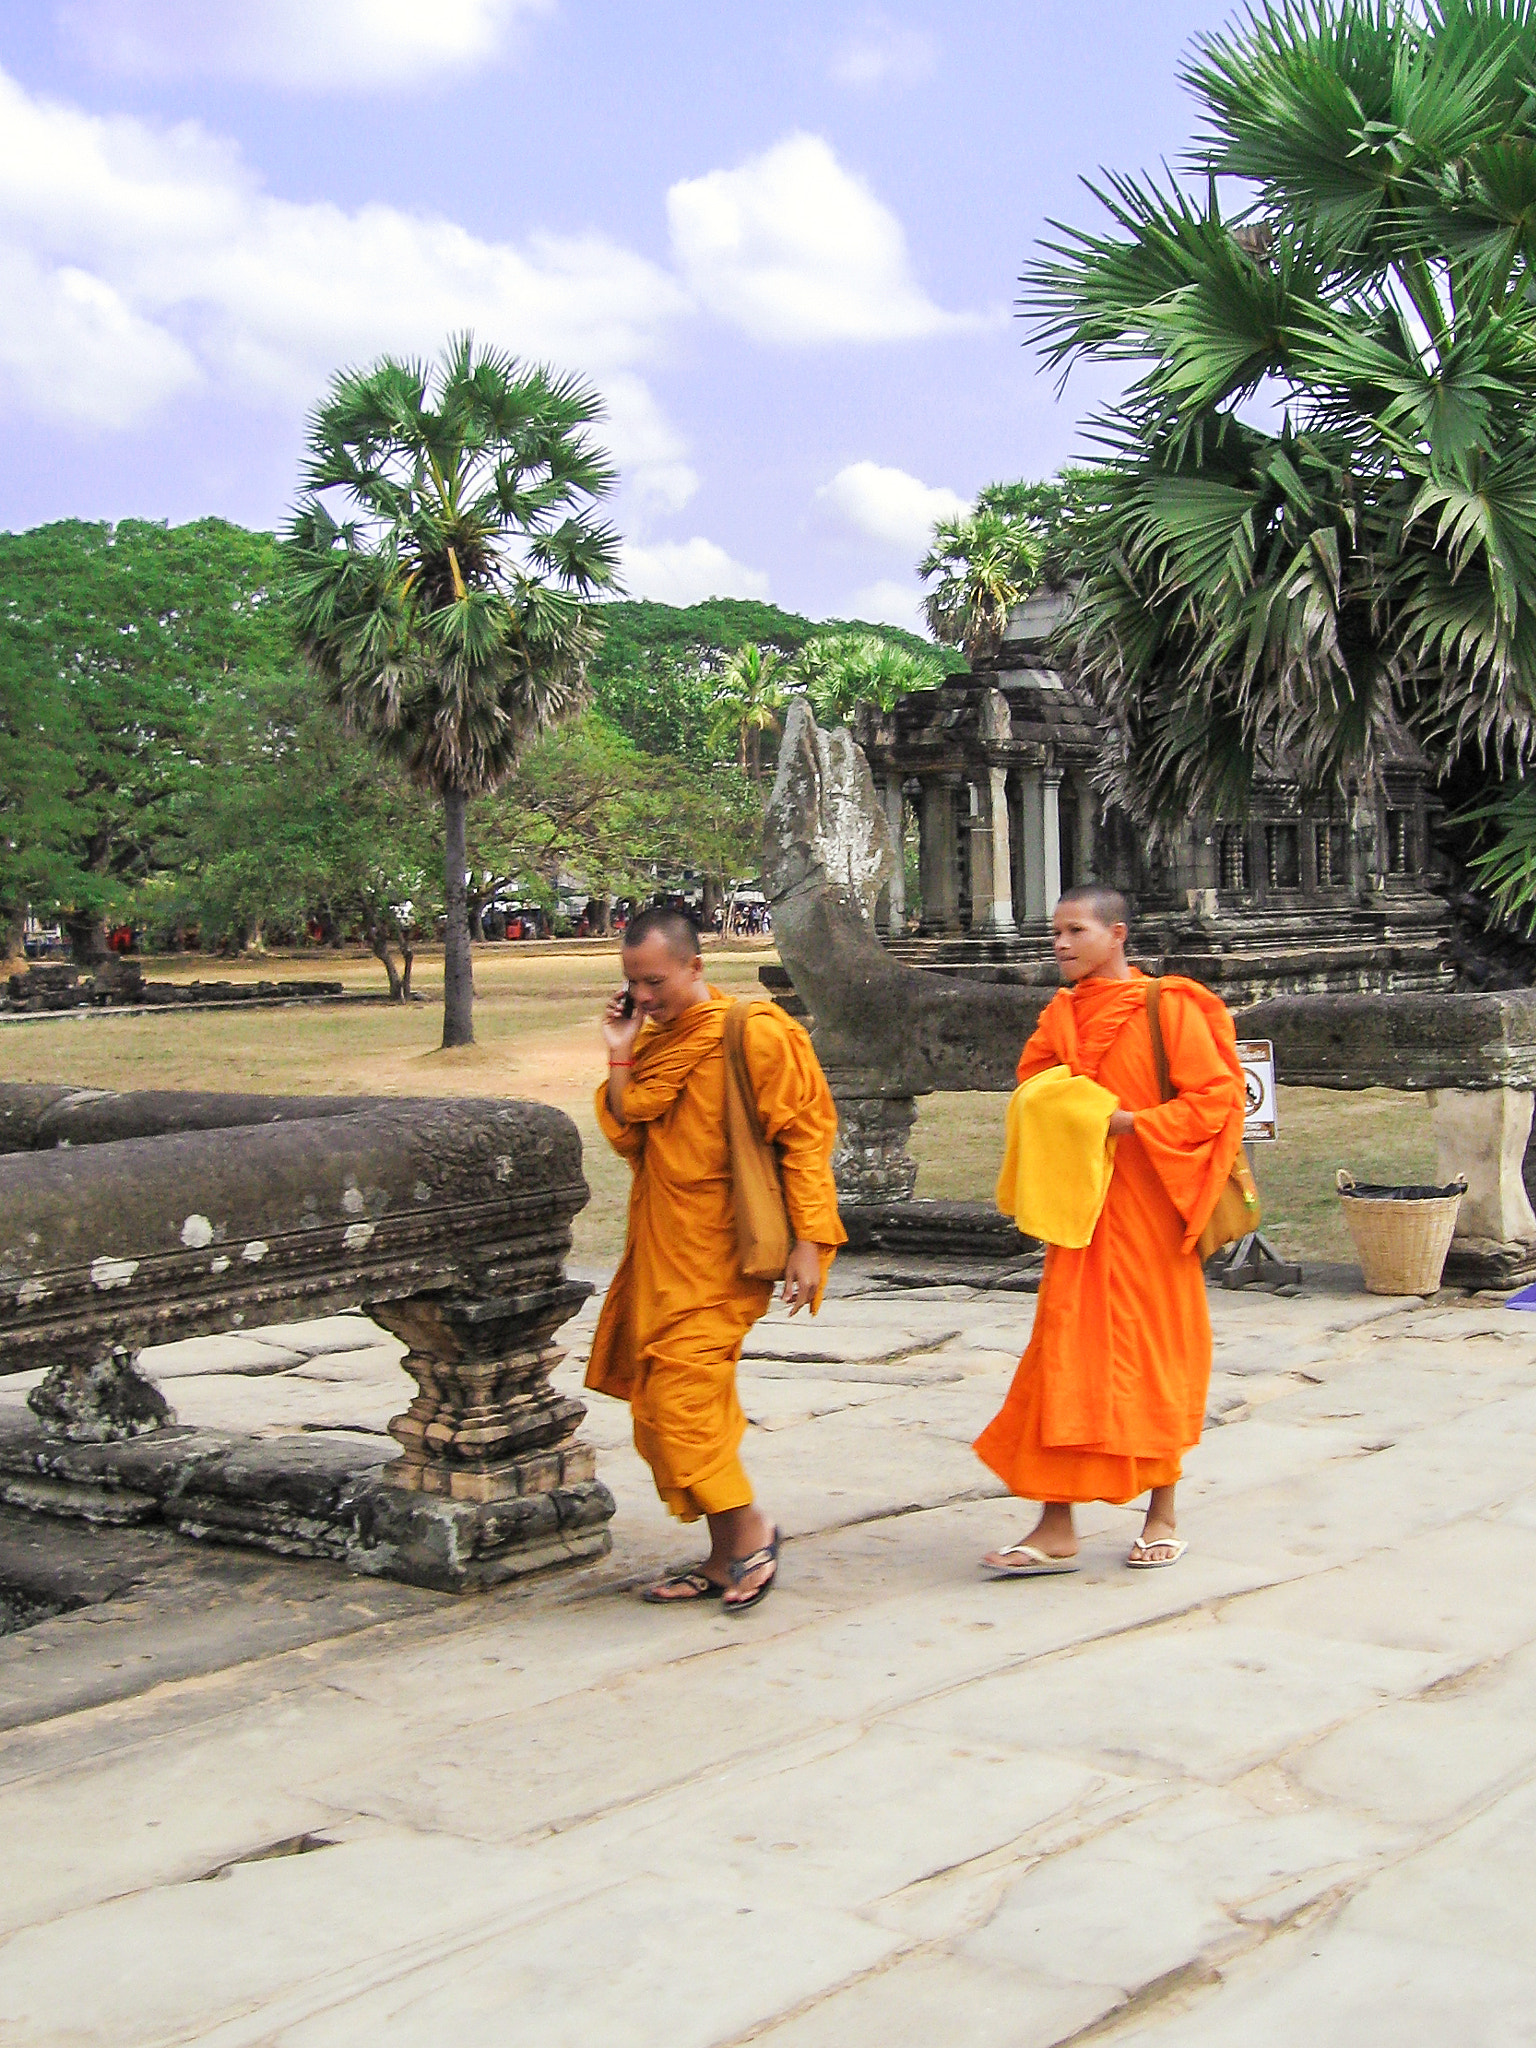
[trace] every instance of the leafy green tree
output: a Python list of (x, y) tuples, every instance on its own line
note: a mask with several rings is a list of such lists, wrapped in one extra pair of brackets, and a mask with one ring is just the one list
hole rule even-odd
[(730, 877), (756, 872), (761, 856), (761, 796), (745, 775), (716, 767), (704, 773), (689, 763), (643, 751), (597, 712), (591, 711), (541, 737), (497, 793), (472, 804), (468, 831), (473, 865), (485, 878), (485, 893), (536, 893), (552, 904), (562, 875), (577, 878), (590, 896), (646, 896), (661, 886), (676, 886), (687, 873), (703, 873), (716, 895)]
[(733, 735), (737, 743), (739, 771), (744, 775), (750, 770), (754, 783), (761, 783), (762, 768), (761, 749), (763, 734), (777, 731), (784, 698), (782, 656), (749, 642), (732, 655), (719, 676), (714, 702), (716, 712), (710, 735), (716, 744)]
[(998, 652), (1011, 610), (1037, 581), (1044, 558), (1043, 545), (1030, 520), (991, 506), (979, 506), (968, 514), (936, 523), (933, 543), (918, 566), (919, 576), (934, 585), (923, 605), (930, 629), (941, 643), (960, 646), (970, 664), (989, 659)]
[(591, 710), (540, 737), (501, 788), (471, 805), (468, 834), (472, 869), (480, 875), (484, 897), (532, 892), (552, 905), (562, 875), (577, 876), (591, 896), (625, 895), (645, 881), (648, 863), (655, 859), (653, 815), (666, 809), (668, 785), (687, 772), (681, 765), (643, 751), (600, 714)]
[[(1406, 722), (1438, 763), (1517, 772), (1533, 751), (1536, 639), (1536, 9), (1528, 0), (1300, 0), (1264, 6), (1196, 44), (1184, 72), (1204, 122), (1192, 163), (1200, 188), (1118, 176), (1094, 189), (1110, 220), (1102, 232), (1065, 228), (1025, 275), (1025, 310), (1050, 362), (1065, 371), (1083, 361), (1136, 366), (1124, 403), (1098, 423), (1106, 455), (1075, 541), (1084, 584), (1073, 627), (1089, 680), (1124, 727), (1115, 793), (1152, 824), (1244, 806), (1257, 764), (1283, 750), (1316, 787), (1370, 777), (1387, 733)], [(1509, 903), (1536, 899), (1536, 869), (1528, 865)]]
[[(445, 1047), (473, 1042), (473, 992), (466, 894), (466, 815), (469, 798), (502, 784), (534, 736), (578, 705), (595, 634), (587, 600), (617, 579), (617, 538), (593, 513), (614, 473), (585, 430), (602, 414), (600, 401), (588, 385), (477, 347), (467, 334), (452, 341), (435, 367), (386, 357), (366, 371), (340, 373), (311, 421), (303, 495), (284, 545), (288, 602), (300, 646), (346, 722), (442, 800), (445, 824)], [(334, 491), (354, 517), (339, 524), (325, 501)]]
[(609, 656), (608, 617), (620, 607), (608, 604), (598, 613), (605, 635), (594, 664), (594, 703), (598, 711), (644, 750), (707, 765), (715, 752), (710, 740), (717, 721), (716, 698), (719, 674), (726, 657), (712, 648), (696, 648), (691, 655), (679, 655), (667, 645), (633, 647), (624, 667), (597, 668)]
[(1068, 465), (1046, 481), (997, 482), (983, 488), (976, 497), (977, 512), (994, 512), (1023, 525), (1039, 545), (1039, 565), (1036, 581), (1059, 587), (1073, 578), (1076, 529), (1092, 501), (1096, 485), (1095, 473), (1085, 467)]
[(814, 638), (845, 632), (878, 633), (883, 642), (935, 658), (947, 673), (964, 668), (964, 658), (954, 649), (936, 649), (917, 635), (898, 628), (843, 621), (815, 622), (755, 600), (714, 600), (684, 609), (642, 601), (608, 600), (597, 610), (604, 636), (589, 668), (596, 708), (648, 750), (707, 765), (718, 755), (716, 698), (722, 673), (731, 657), (747, 645), (793, 658)]
[(874, 632), (845, 632), (819, 635), (806, 642), (792, 668), (792, 679), (805, 689), (819, 722), (824, 725), (849, 724), (858, 705), (864, 702), (889, 712), (907, 692), (937, 689), (944, 681), (945, 667), (933, 652), (920, 652)]
[(234, 948), (258, 941), (268, 927), (296, 936), (317, 918), (325, 929), (360, 937), (383, 965), (395, 1000), (409, 998), (415, 946), (432, 932), (443, 901), (431, 801), (397, 769), (343, 729), (296, 662), (286, 675), (229, 690), (214, 704), (199, 745), (206, 773), (185, 806), (182, 867), (141, 892), (137, 907), (152, 922), (196, 925), (204, 938)]
[(189, 797), (205, 781), (198, 744), (212, 698), (243, 680), (277, 675), (293, 656), (285, 628), (268, 600), (276, 563), (272, 540), (211, 520), (175, 529), (130, 520), (115, 527), (69, 522), (0, 538), (0, 920), (14, 932), (27, 908), (63, 919), (82, 958), (100, 953), (104, 921), (130, 915), (138, 889), (182, 863)]

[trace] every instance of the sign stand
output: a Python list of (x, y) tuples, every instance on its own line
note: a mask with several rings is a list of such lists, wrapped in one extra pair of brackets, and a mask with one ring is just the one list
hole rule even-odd
[[(1279, 1136), (1272, 1042), (1268, 1041), (1238, 1042), (1237, 1051), (1245, 1079), (1245, 1142), (1272, 1142)], [(1252, 1285), (1276, 1288), (1302, 1284), (1302, 1267), (1282, 1260), (1261, 1232), (1250, 1232), (1237, 1242), (1229, 1256), (1216, 1269), (1223, 1289), (1237, 1289)]]
[(1301, 1285), (1302, 1266), (1283, 1261), (1261, 1233), (1253, 1231), (1238, 1241), (1227, 1260), (1219, 1269), (1220, 1283), (1224, 1289), (1236, 1289), (1251, 1285), (1279, 1287), (1289, 1285)]

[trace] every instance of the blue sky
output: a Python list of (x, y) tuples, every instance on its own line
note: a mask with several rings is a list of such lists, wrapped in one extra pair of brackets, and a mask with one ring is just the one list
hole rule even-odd
[(633, 593), (685, 603), (710, 594), (760, 595), (814, 616), (857, 615), (916, 623), (915, 559), (930, 521), (994, 477), (1047, 474), (1081, 447), (1079, 421), (1104, 392), (1075, 378), (1062, 399), (1027, 351), (1011, 309), (1019, 270), (1052, 216), (1089, 224), (1096, 210), (1078, 180), (1104, 166), (1137, 171), (1184, 154), (1194, 115), (1177, 73), (1192, 36), (1229, 18), (1219, 0), (950, 0), (950, 5), (714, 0), (6, 0), (0, 12), (0, 525), (15, 529), (63, 517), (225, 517), (276, 526), (293, 496), (304, 418), (334, 368), (388, 351), (432, 351), (457, 327), (589, 376), (610, 399), (606, 434), (624, 477), (613, 507)]

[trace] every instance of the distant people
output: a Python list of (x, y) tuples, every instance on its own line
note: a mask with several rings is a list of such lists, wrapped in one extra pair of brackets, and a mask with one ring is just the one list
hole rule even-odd
[[(1152, 983), (1127, 963), (1128, 905), (1115, 890), (1089, 885), (1066, 892), (1054, 910), (1054, 951), (1064, 986), (1047, 1006), (1018, 1063), (1020, 1083), (1056, 1067), (1089, 1078), (1119, 1101), (1106, 1123), (1117, 1149), (1092, 1240), (1078, 1249), (1048, 1246), (1032, 1336), (1002, 1410), (976, 1442), (977, 1453), (1016, 1495), (1042, 1504), (1033, 1530), (983, 1560), (999, 1576), (1034, 1577), (1078, 1569), (1073, 1504), (1097, 1500), (1123, 1505), (1150, 1491), (1145, 1520), (1126, 1562), (1138, 1568), (1174, 1565), (1188, 1547), (1177, 1535), (1175, 1496), (1183, 1454), (1201, 1435), (1212, 1355), (1209, 1316), (1197, 1241), (1241, 1147), (1245, 1090), (1231, 1017), (1217, 997), (1197, 983), (1173, 976), (1161, 982), (1159, 1017), (1173, 1097), (1162, 1099), (1146, 998)], [(1077, 1162), (1063, 1160), (1063, 1183)]]
[[(721, 1600), (727, 1612), (742, 1613), (765, 1599), (777, 1576), (780, 1532), (758, 1505), (738, 1453), (746, 1425), (735, 1378), (744, 1337), (769, 1307), (773, 1283), (742, 1274), (726, 1121), (725, 1024), (733, 1000), (705, 982), (696, 926), (674, 908), (654, 908), (637, 915), (623, 937), (624, 991), (609, 1003), (602, 1024), (610, 1071), (596, 1098), (599, 1123), (635, 1175), (624, 1254), (602, 1307), (586, 1385), (630, 1402), (636, 1448), (652, 1468), (658, 1493), (678, 1519), (708, 1518), (711, 1551), (699, 1566), (665, 1577), (643, 1594), (653, 1604)], [(845, 1241), (829, 1164), (838, 1124), (831, 1096), (805, 1030), (770, 1003), (750, 1009), (742, 1048), (762, 1131), (777, 1149), (792, 1242), (781, 1295), (792, 1313), (817, 1307), (837, 1246)]]

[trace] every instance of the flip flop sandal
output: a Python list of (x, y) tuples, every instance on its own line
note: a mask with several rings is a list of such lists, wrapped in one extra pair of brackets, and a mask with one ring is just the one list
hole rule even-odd
[(664, 1605), (684, 1605), (723, 1597), (724, 1587), (707, 1578), (701, 1571), (686, 1571), (671, 1575), (642, 1591), (642, 1600), (650, 1604)]
[[(1188, 1549), (1187, 1541), (1175, 1538), (1153, 1539), (1150, 1542), (1138, 1536), (1134, 1541), (1126, 1561), (1129, 1568), (1142, 1569), (1166, 1568), (1178, 1562)], [(1165, 1548), (1173, 1553), (1168, 1556), (1155, 1557), (1146, 1553)]]
[(780, 1532), (776, 1527), (769, 1545), (743, 1558), (731, 1561), (730, 1570), (733, 1586), (755, 1571), (771, 1564), (774, 1568), (770, 1577), (746, 1597), (725, 1603), (725, 1612), (734, 1615), (746, 1612), (761, 1602), (776, 1583), (780, 1541)]
[(1026, 1561), (1017, 1565), (997, 1565), (983, 1560), (983, 1567), (996, 1579), (1028, 1578), (1069, 1574), (1081, 1569), (1078, 1557), (1059, 1558), (1022, 1543), (1001, 1548), (995, 1555), (1004, 1558), (1018, 1557)]

